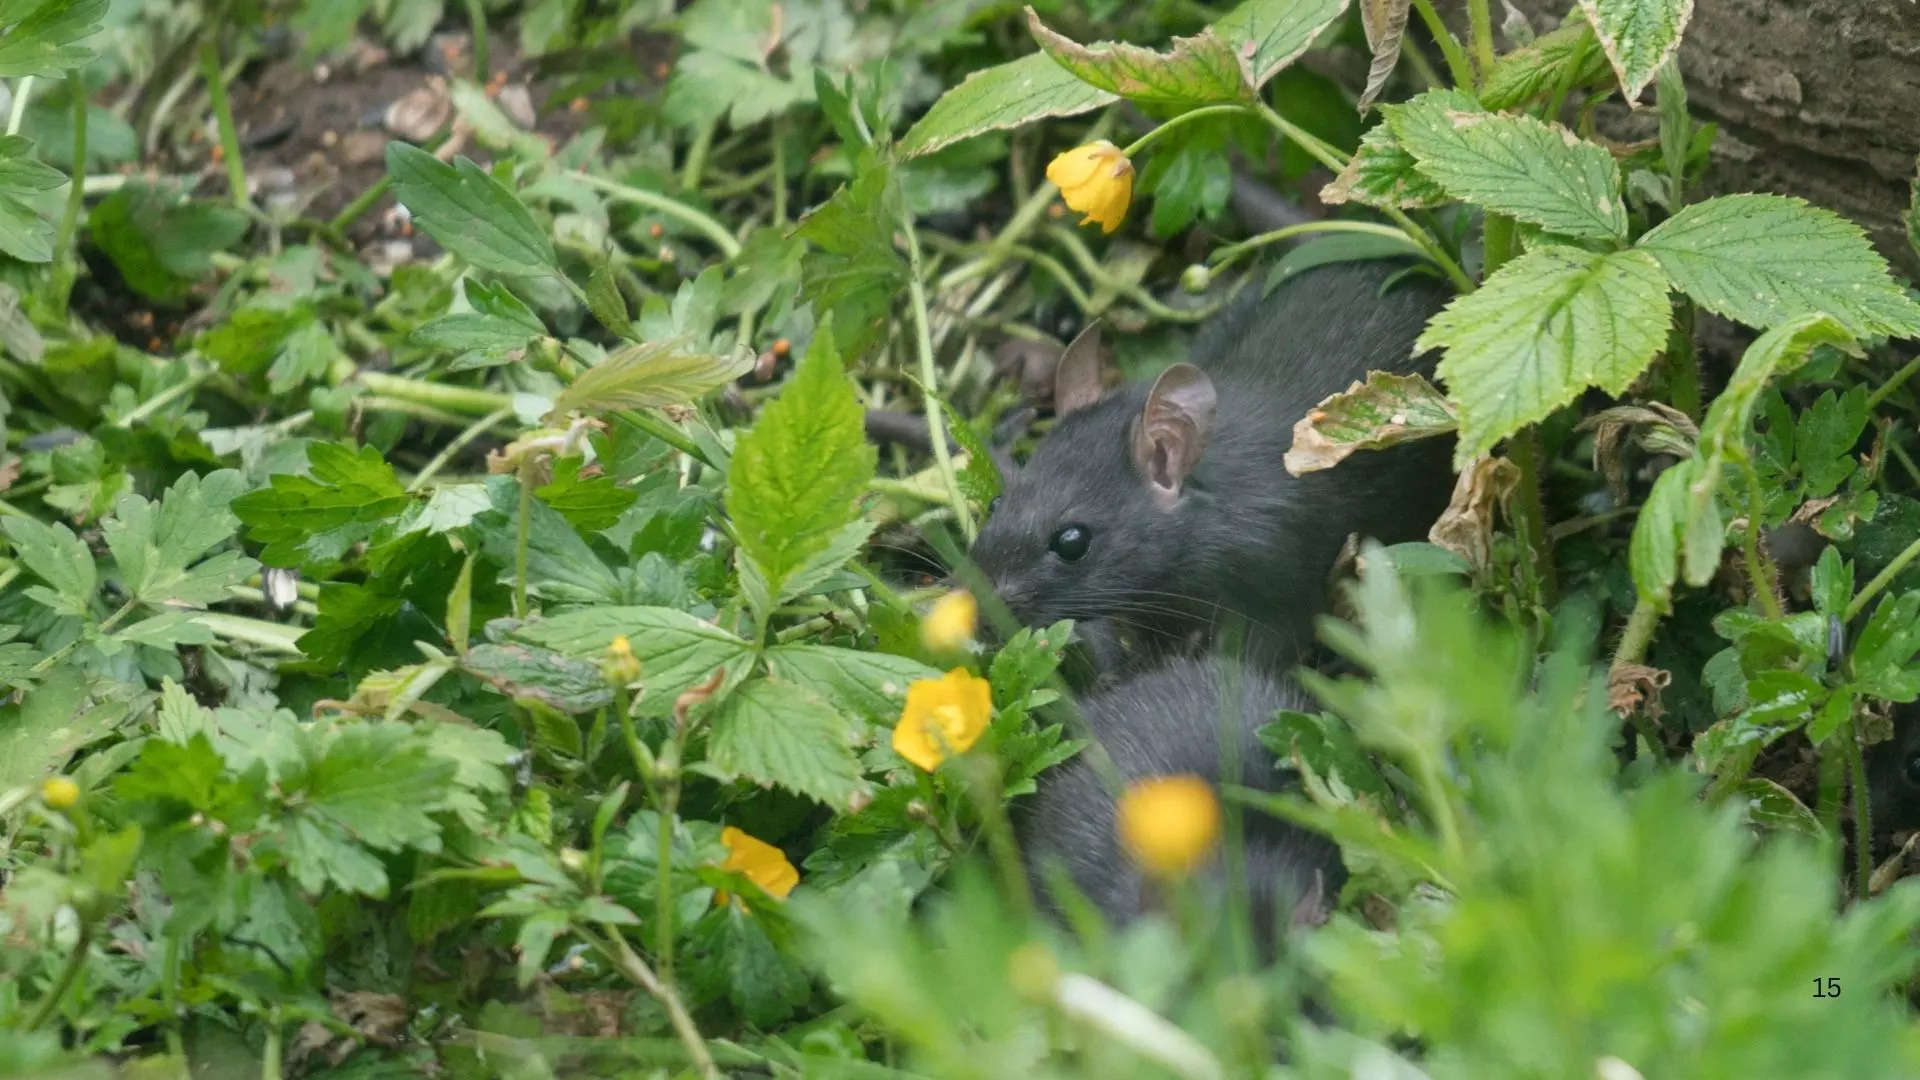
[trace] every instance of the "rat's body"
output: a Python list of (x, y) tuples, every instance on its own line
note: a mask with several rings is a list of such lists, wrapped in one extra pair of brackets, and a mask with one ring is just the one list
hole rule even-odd
[[(1219, 659), (1177, 659), (1114, 687), (1085, 697), (1080, 707), (1090, 732), (1111, 759), (1121, 781), (1192, 773), (1216, 785), (1223, 780), (1275, 792), (1289, 786), (1291, 777), (1253, 734), (1282, 708), (1311, 708), (1306, 695), (1291, 683)], [(1093, 748), (1040, 778), (1036, 795), (1015, 807), (1019, 839), (1035, 880), (1044, 889), (1043, 868), (1056, 859), (1080, 889), (1111, 921), (1124, 922), (1140, 914), (1154, 899), (1150, 884), (1122, 851), (1115, 830), (1115, 801), (1091, 760)], [(1266, 941), (1282, 919), (1298, 923), (1322, 922), (1347, 877), (1334, 843), (1255, 810), (1243, 814), (1245, 872), (1256, 932)], [(1223, 725), (1232, 735), (1238, 778), (1224, 777), (1220, 736)], [(1217, 862), (1209, 880), (1219, 881)]]
[(1420, 538), (1446, 503), (1451, 488), (1446, 440), (1426, 440), (1387, 451), (1362, 451), (1333, 469), (1293, 478), (1281, 464), (1295, 425), (1317, 403), (1374, 371), (1430, 372), (1432, 358), (1415, 358), (1412, 346), (1427, 320), (1448, 297), (1444, 289), (1419, 277), (1378, 293), (1397, 266), (1364, 262), (1305, 271), (1263, 299), (1254, 288), (1195, 340), (1192, 365), (1176, 365), (1155, 381), (1100, 393), (1097, 345), (1069, 347), (1056, 376), (1055, 406), (1062, 419), (1005, 488), (971, 555), (1019, 622), (1035, 626), (1073, 617), (1096, 670), (1105, 674), (1146, 666), (1165, 654), (1184, 652), (1236, 620), (1248, 632), (1244, 656), (1275, 668), (1295, 662), (1312, 642), (1312, 619), (1325, 608), (1326, 579), (1348, 534), (1358, 533), (1389, 543)]
[(1893, 738), (1867, 747), (1866, 758), (1868, 787), (1871, 797), (1871, 822), (1876, 846), (1883, 844), (1895, 833), (1920, 828), (1920, 704), (1897, 705), (1893, 711)]

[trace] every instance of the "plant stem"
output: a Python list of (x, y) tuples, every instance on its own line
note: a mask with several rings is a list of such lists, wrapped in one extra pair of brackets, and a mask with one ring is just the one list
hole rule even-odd
[(277, 1007), (268, 1014), (261, 1070), (261, 1080), (281, 1080), (283, 1073), (283, 1039)]
[(496, 424), (511, 418), (514, 411), (509, 407), (503, 407), (475, 421), (455, 436), (415, 475), (406, 488), (407, 492), (418, 492), (457, 454), (466, 446)]
[(1757, 473), (1750, 462), (1743, 462), (1749, 495), (1748, 504), (1748, 523), (1743, 543), (1745, 560), (1752, 586), (1759, 595), (1766, 614), (1773, 619), (1783, 618), (1784, 614), (1775, 579), (1759, 549), (1759, 536), (1764, 513), (1764, 498)]
[(34, 75), (27, 75), (20, 78), (13, 88), (13, 97), (6, 128), (6, 134), (10, 136), (18, 134), (23, 124), (25, 113), (37, 80)]
[(1489, 0), (1468, 0), (1468, 7), (1473, 55), (1478, 71), (1478, 78), (1474, 85), (1478, 86), (1492, 70), (1494, 63), (1493, 35)]
[(215, 19), (202, 26), (199, 48), (202, 75), (208, 90), (211, 107), (215, 117), (233, 204), (244, 211), (250, 209), (250, 199), (242, 154), (221, 63), (217, 40), (222, 20)]
[(682, 171), (681, 182), (681, 189), (688, 192), (698, 192), (706, 162), (718, 125), (718, 120), (716, 119), (704, 125), (696, 135), (694, 142), (689, 147)]
[(1920, 539), (1916, 539), (1895, 556), (1893, 560), (1862, 588), (1849, 604), (1844, 614), (1845, 620), (1850, 621), (1863, 612), (1874, 597), (1888, 586), (1900, 572), (1920, 554)]
[(1876, 408), (1880, 403), (1906, 383), (1916, 372), (1920, 372), (1920, 355), (1916, 355), (1885, 381), (1868, 395), (1866, 406), (1869, 412)]
[(657, 804), (659, 821), (657, 838), (656, 921), (656, 952), (663, 980), (670, 983), (673, 977), (675, 933), (671, 883), (673, 828), (676, 820), (679, 786), (677, 778), (662, 781)]
[(1699, 370), (1693, 339), (1696, 308), (1692, 301), (1686, 300), (1679, 305), (1674, 326), (1669, 334), (1666, 358), (1669, 404), (1695, 420), (1700, 419), (1702, 407)]
[(247, 644), (292, 656), (300, 656), (304, 653), (296, 642), (305, 633), (301, 628), (222, 612), (207, 611), (196, 613), (193, 620), (222, 639)]
[(489, 80), (490, 68), (488, 27), (482, 0), (464, 0), (473, 38), (474, 74), (475, 81), (484, 86)]
[(665, 443), (674, 449), (707, 466), (717, 467), (716, 463), (710, 460), (697, 443), (673, 424), (648, 412), (633, 410), (616, 414), (616, 419)]
[(85, 963), (92, 939), (92, 923), (83, 923), (74, 948), (67, 958), (47, 995), (40, 1000), (23, 1030), (27, 1032), (36, 1031), (56, 1014), (60, 1001), (71, 987)]
[(1612, 668), (1617, 669), (1628, 664), (1639, 664), (1644, 657), (1660, 618), (1658, 606), (1654, 603), (1643, 598), (1637, 599), (1612, 660)]
[(1262, 233), (1248, 239), (1216, 249), (1207, 259), (1215, 271), (1224, 269), (1252, 251), (1302, 235), (1321, 232), (1350, 232), (1405, 240), (1417, 250), (1423, 251), (1417, 243), (1398, 228), (1371, 222), (1339, 220), (1328, 220), (1301, 223)]
[(720, 1080), (721, 1075), (695, 1024), (671, 986), (661, 981), (642, 959), (627, 944), (617, 927), (601, 924), (606, 935), (605, 939), (582, 927), (575, 927), (583, 939), (632, 981), (642, 987), (662, 1005), (676, 1034), (686, 1048), (696, 1070), (707, 1080)]
[(939, 396), (938, 374), (931, 337), (926, 293), (922, 279), (922, 256), (911, 211), (902, 209), (900, 225), (905, 234), (909, 264), (908, 273), (909, 299), (914, 321), (915, 342), (933, 452), (938, 469), (947, 489), (949, 502), (965, 540), (970, 544), (975, 534), (970, 508), (960, 488), (949, 450), (943, 408)]
[(1050, 989), (1051, 1000), (1066, 1016), (1103, 1034), (1145, 1058), (1154, 1061), (1185, 1080), (1222, 1080), (1227, 1073), (1211, 1052), (1182, 1029), (1117, 990), (1089, 976), (1069, 972), (1059, 977)]
[(73, 284), (77, 276), (78, 257), (75, 239), (80, 216), (84, 208), (85, 190), (84, 177), (88, 152), (88, 100), (81, 69), (76, 68), (69, 70), (68, 79), (71, 99), (71, 122), (73, 129), (71, 174), (68, 195), (56, 237), (55, 250), (58, 261), (54, 276), (52, 304), (55, 310), (63, 310), (67, 307)]
[(711, 240), (728, 259), (740, 253), (741, 245), (721, 223), (702, 211), (668, 196), (599, 177), (583, 171), (570, 173), (571, 179), (602, 192), (618, 200), (646, 207), (691, 226)]
[(1247, 107), (1237, 104), (1217, 104), (1193, 109), (1175, 116), (1156, 126), (1122, 149), (1122, 156), (1132, 158), (1153, 142), (1167, 133), (1195, 120), (1214, 116), (1244, 114)]
[(783, 117), (775, 116), (772, 130), (772, 174), (771, 185), (773, 222), (776, 227), (784, 227), (787, 221), (787, 177), (785, 147), (787, 128)]
[(214, 373), (211, 369), (194, 372), (180, 382), (161, 391), (137, 406), (123, 417), (117, 426), (129, 430), (143, 422), (183, 396), (189, 396), (212, 377)]
[(1219, 305), (1214, 304), (1198, 308), (1183, 310), (1170, 307), (1156, 298), (1138, 283), (1120, 280), (1112, 276), (1087, 247), (1085, 243), (1070, 226), (1054, 226), (1048, 231), (1068, 252), (1085, 273), (1099, 286), (1125, 295), (1150, 316), (1164, 321), (1181, 322), (1199, 322), (1214, 314)]
[(1415, 7), (1432, 36), (1440, 48), (1455, 86), (1462, 89), (1471, 89), (1475, 83), (1473, 72), (1464, 49), (1445, 24), (1430, 0), (1413, 0)]
[(512, 400), (509, 394), (481, 389), (435, 383), (383, 373), (362, 370), (356, 374), (357, 380), (375, 394), (411, 401), (473, 416), (483, 415), (498, 410), (511, 408)]
[(516, 477), (519, 486), (515, 548), (515, 584), (513, 598), (513, 610), (516, 618), (525, 618), (527, 613), (527, 587), (530, 539), (530, 524), (533, 496), (533, 472), (539, 455), (529, 453), (523, 458)]
[(1864, 756), (1854, 719), (1850, 716), (1838, 735), (1843, 741), (1849, 769), (1854, 819), (1854, 844), (1856, 857), (1855, 880), (1856, 899), (1864, 902), (1870, 895), (1873, 870), (1872, 848), (1871, 810)]
[(1546, 527), (1540, 479), (1541, 450), (1536, 430), (1531, 425), (1508, 440), (1508, 455), (1520, 471), (1514, 494), (1516, 535), (1528, 552), (1528, 573), (1534, 592), (1533, 601), (1543, 609), (1550, 606), (1557, 590), (1553, 560), (1553, 544)]

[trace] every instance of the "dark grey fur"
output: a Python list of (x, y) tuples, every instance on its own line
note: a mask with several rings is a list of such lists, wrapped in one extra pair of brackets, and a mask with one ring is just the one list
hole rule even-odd
[(1871, 821), (1875, 842), (1884, 841), (1895, 832), (1920, 828), (1920, 705), (1909, 704), (1895, 707), (1893, 716), (1894, 738), (1873, 745), (1867, 750), (1868, 788), (1871, 795)]
[[(1121, 780), (1192, 773), (1217, 784), (1222, 778), (1221, 732), (1223, 715), (1236, 741), (1239, 783), (1262, 790), (1283, 791), (1293, 779), (1253, 734), (1281, 708), (1310, 708), (1306, 695), (1293, 683), (1216, 659), (1174, 659), (1161, 667), (1081, 700), (1081, 710), (1092, 735), (1110, 757)], [(1016, 807), (1020, 842), (1037, 885), (1045, 886), (1040, 869), (1056, 859), (1083, 893), (1116, 923), (1138, 916), (1152, 901), (1147, 882), (1123, 853), (1116, 834), (1114, 801), (1087, 752), (1040, 778), (1037, 795)], [(1262, 813), (1250, 810), (1243, 815), (1246, 876), (1256, 929), (1267, 944), (1281, 921), (1322, 922), (1347, 875), (1334, 843)]]
[[(1326, 266), (1296, 276), (1263, 300), (1257, 288), (1203, 331), (1192, 348), (1192, 362), (1207, 373), (1218, 392), (1218, 409), (1205, 450), (1177, 503), (1165, 511), (1153, 501), (1129, 451), (1131, 427), (1145, 404), (1151, 381), (1132, 384), (1064, 417), (1005, 487), (1002, 499), (978, 537), (970, 556), (1020, 623), (1038, 626), (1073, 617), (1096, 672), (1107, 674), (1149, 665), (1159, 656), (1187, 651), (1228, 622), (1245, 621), (1250, 658), (1279, 667), (1296, 661), (1312, 642), (1312, 619), (1325, 608), (1326, 578), (1347, 535), (1356, 532), (1388, 543), (1420, 538), (1447, 502), (1451, 485), (1446, 440), (1427, 440), (1385, 452), (1361, 452), (1335, 469), (1294, 479), (1281, 464), (1295, 424), (1310, 408), (1373, 370), (1431, 372), (1432, 356), (1415, 359), (1412, 346), (1426, 321), (1446, 300), (1446, 290), (1422, 277), (1401, 283), (1381, 297), (1379, 288), (1398, 267), (1375, 262)], [(1094, 536), (1087, 555), (1071, 564), (1048, 552), (1049, 537), (1070, 522), (1087, 526)]]

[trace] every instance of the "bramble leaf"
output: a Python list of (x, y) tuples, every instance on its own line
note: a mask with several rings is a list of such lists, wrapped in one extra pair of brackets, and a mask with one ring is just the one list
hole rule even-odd
[(1646, 85), (1653, 80), (1660, 67), (1677, 48), (1693, 9), (1693, 0), (1580, 0), (1580, 5), (1617, 77), (1627, 103), (1635, 103)]
[(1379, 123), (1365, 133), (1356, 152), (1342, 171), (1320, 191), (1319, 196), (1324, 203), (1338, 204), (1350, 201), (1376, 207), (1421, 208), (1437, 207), (1449, 201), (1448, 192), (1417, 169), (1414, 157), (1401, 146), (1386, 123)]
[(1090, 46), (1078, 44), (1046, 26), (1030, 6), (1027, 10), (1028, 28), (1044, 51), (1061, 66), (1089, 85), (1139, 103), (1184, 109), (1212, 103), (1243, 101), (1252, 96), (1251, 71), (1246, 59), (1209, 28), (1191, 37), (1173, 39), (1171, 50), (1165, 53), (1132, 44), (1107, 42)]
[(1454, 411), (1441, 393), (1419, 374), (1401, 375), (1372, 371), (1364, 382), (1355, 381), (1348, 389), (1325, 399), (1294, 424), (1292, 444), (1283, 457), (1286, 469), (1295, 476), (1333, 467), (1357, 451), (1382, 448), (1451, 432), (1457, 428)]
[(1671, 315), (1666, 281), (1650, 256), (1631, 250), (1603, 254), (1549, 244), (1509, 262), (1473, 292), (1454, 301), (1430, 322), (1415, 348), (1447, 348), (1437, 370), (1459, 412), (1460, 436), (1455, 462), (1463, 464), (1522, 427), (1544, 417), (1592, 385), (1619, 395), (1644, 371), (1665, 339)]
[(1116, 95), (1086, 83), (1041, 51), (1019, 59), (973, 72), (965, 80), (942, 95), (921, 119), (906, 132), (897, 146), (901, 154), (909, 157), (930, 153), (958, 141), (990, 131), (1014, 128), (1045, 117), (1070, 116), (1116, 101)]
[(1826, 311), (1859, 336), (1913, 337), (1920, 334), (1920, 307), (1889, 277), (1885, 260), (1873, 250), (1861, 228), (1836, 214), (1787, 196), (1738, 193), (1687, 206), (1642, 237), (1635, 247), (1654, 256), (1676, 287), (1713, 312), (1764, 330), (1799, 315)]
[(1468, 94), (1455, 90), (1431, 91), (1401, 105), (1382, 108), (1395, 139), (1416, 159), (1417, 169), (1457, 198), (1567, 236), (1607, 240), (1625, 239), (1627, 226), (1626, 212), (1618, 194), (1620, 179), (1617, 165), (1608, 150), (1531, 117), (1488, 113)]

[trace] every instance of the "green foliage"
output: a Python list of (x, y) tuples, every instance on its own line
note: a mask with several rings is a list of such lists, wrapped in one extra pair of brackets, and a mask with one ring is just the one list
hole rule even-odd
[(419, 225), (448, 250), (478, 268), (503, 274), (538, 277), (560, 273), (551, 239), (509, 188), (464, 157), (449, 165), (416, 147), (396, 142), (388, 145), (387, 162), (398, 199), (411, 211)]
[(1581, 0), (1580, 7), (1617, 76), (1625, 98), (1630, 102), (1636, 102), (1645, 86), (1651, 82), (1662, 65), (1677, 49), (1693, 8), (1692, 0)]

